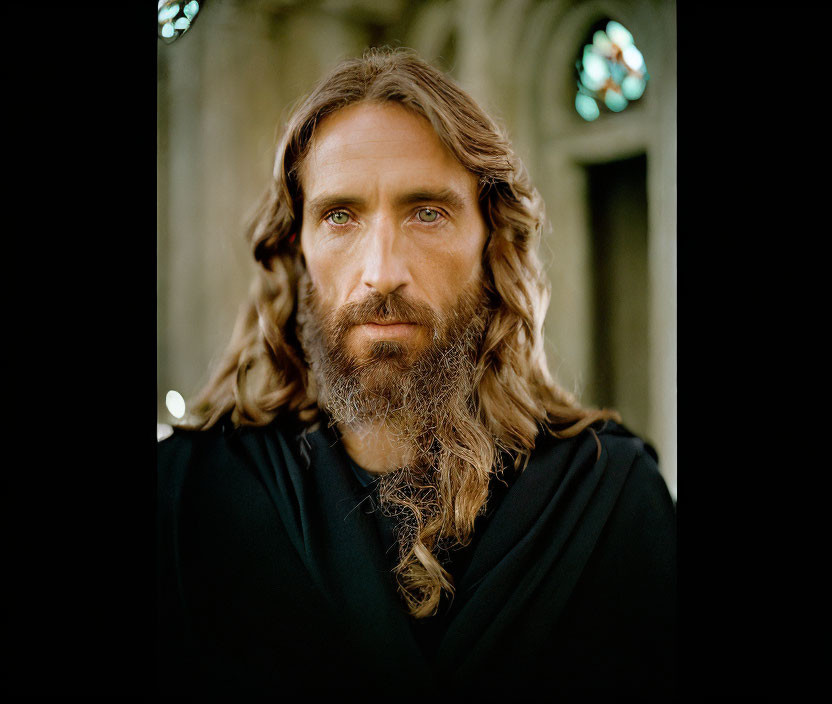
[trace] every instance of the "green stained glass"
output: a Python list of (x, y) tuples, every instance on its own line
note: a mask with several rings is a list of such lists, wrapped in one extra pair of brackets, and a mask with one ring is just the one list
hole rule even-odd
[(618, 85), (627, 77), (628, 71), (626, 67), (618, 63), (613, 63), (609, 68), (609, 72), (610, 76), (614, 82)]
[(585, 57), (583, 63), (584, 71), (595, 81), (602, 81), (609, 77), (610, 73), (608, 66), (604, 59), (596, 54), (590, 54)]
[(607, 54), (612, 48), (612, 43), (604, 31), (599, 30), (594, 33), (593, 38), (593, 45), (599, 50)]
[(177, 15), (179, 11), (179, 3), (175, 3), (170, 5), (159, 10), (158, 15), (158, 20), (160, 24), (164, 23), (171, 19)]
[(604, 101), (608, 108), (614, 112), (620, 112), (629, 105), (627, 100), (624, 96), (613, 90), (607, 90), (604, 97)]
[(631, 33), (619, 23), (611, 20), (607, 25), (606, 32), (611, 41), (623, 49), (633, 44), (633, 38)]
[(159, 0), (158, 5), (159, 29), (158, 37), (166, 44), (171, 44), (192, 29), (197, 15), (200, 11), (200, 1), (192, 0), (186, 3), (169, 0)]
[(621, 82), (622, 95), (629, 100), (637, 100), (643, 93), (646, 84), (643, 78), (636, 76), (629, 76)]
[(622, 53), (624, 61), (630, 69), (637, 71), (641, 70), (644, 66), (644, 60), (642, 54), (635, 46), (631, 45), (623, 50)]
[(595, 100), (591, 97), (579, 93), (576, 97), (575, 102), (575, 106), (577, 111), (582, 118), (587, 121), (592, 121), (598, 118), (600, 114), (599, 108)]
[(621, 112), (633, 101), (641, 99), (649, 79), (644, 58), (634, 43), (633, 34), (617, 21), (610, 20), (603, 24), (596, 24), (589, 43), (583, 45), (581, 57), (576, 63), (578, 89), (575, 99), (575, 109), (584, 120), (591, 121), (598, 118), (601, 112)]
[(580, 81), (584, 86), (592, 91), (596, 91), (600, 89), (603, 85), (604, 81), (595, 79), (584, 71), (581, 71), (580, 76)]

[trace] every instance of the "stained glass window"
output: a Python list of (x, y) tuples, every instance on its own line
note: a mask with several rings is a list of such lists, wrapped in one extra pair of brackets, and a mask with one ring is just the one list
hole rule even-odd
[(200, 2), (193, 0), (186, 2), (181, 2), (174, 0), (158, 0), (158, 37), (166, 43), (171, 43), (188, 31), (200, 10)]
[(632, 34), (621, 24), (611, 19), (601, 24), (592, 34), (591, 41), (583, 46), (582, 54), (576, 63), (578, 75), (575, 109), (585, 121), (592, 121), (598, 118), (602, 112), (620, 113), (631, 103), (641, 98), (649, 78), (643, 56), (635, 45)]

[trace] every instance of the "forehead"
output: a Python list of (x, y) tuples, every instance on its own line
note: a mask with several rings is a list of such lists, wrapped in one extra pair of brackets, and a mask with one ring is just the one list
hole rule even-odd
[(461, 165), (441, 141), (427, 120), (394, 102), (384, 103), (363, 103), (345, 108), (325, 118), (318, 126), (300, 172), (304, 195), (308, 198), (321, 190), (355, 187), (357, 183), (389, 187), (417, 185), (421, 188), (439, 188), (454, 187), (476, 197), (477, 178)]

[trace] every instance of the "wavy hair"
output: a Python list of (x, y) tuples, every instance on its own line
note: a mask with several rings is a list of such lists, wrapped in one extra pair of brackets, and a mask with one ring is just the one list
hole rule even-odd
[(399, 562), (395, 569), (399, 590), (412, 616), (419, 618), (436, 613), (443, 592), (453, 596), (453, 581), (438, 557), (443, 550), (470, 542), (475, 517), (485, 509), (490, 477), (501, 470), (503, 451), (513, 457), (516, 470), (527, 461), (541, 427), (559, 438), (573, 437), (598, 419), (619, 418), (614, 411), (583, 408), (551, 378), (544, 349), (542, 328), (550, 291), (537, 252), (545, 220), (542, 202), (502, 129), (452, 80), (407, 49), (373, 49), (334, 68), (293, 111), (279, 143), (272, 180), (245, 234), (258, 267), (248, 300), (239, 314), (228, 349), (209, 382), (190, 406), (192, 428), (208, 429), (229, 412), (234, 425), (264, 426), (283, 413), (312, 425), (320, 416), (315, 382), (305, 359), (298, 328), (298, 283), (306, 269), (299, 248), (303, 197), (300, 171), (319, 123), (338, 109), (364, 102), (396, 102), (427, 120), (446, 148), (478, 181), (479, 205), (489, 233), (483, 253), (484, 288), (489, 304), (488, 319), (475, 350), (467, 411), (425, 437), (421, 463), (392, 472), (380, 484), (381, 503), (399, 519)]

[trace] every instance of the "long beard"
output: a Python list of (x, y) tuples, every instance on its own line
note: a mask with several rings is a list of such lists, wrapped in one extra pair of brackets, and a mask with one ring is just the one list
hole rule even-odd
[[(308, 275), (301, 279), (298, 316), (299, 336), (317, 387), (318, 405), (329, 414), (331, 422), (356, 428), (370, 424), (382, 424), (395, 440), (409, 444), (420, 454), (429, 451), (431, 431), (453, 420), (455, 414), (473, 414), (474, 374), (479, 350), (488, 317), (485, 295), (481, 281), (477, 280), (462, 292), (452, 307), (438, 313), (425, 304), (410, 300), (395, 292), (386, 295), (372, 294), (360, 302), (347, 304), (335, 310), (324, 311)], [(354, 352), (348, 345), (347, 337), (352, 327), (372, 320), (402, 320), (416, 323), (427, 329), (430, 340), (419, 347), (397, 341), (375, 341)]]
[[(359, 428), (366, 423), (383, 423), (390, 436), (410, 450), (406, 464), (377, 478), (381, 512), (393, 519), (400, 560), (394, 569), (400, 594), (412, 615), (422, 617), (435, 613), (444, 595), (453, 595), (452, 576), (441, 565), (448, 551), (469, 541), (475, 517), (485, 508), (490, 476), (500, 467), (493, 438), (478, 416), (475, 397), (477, 360), (490, 317), (485, 290), (479, 281), (464, 290), (452, 307), (440, 313), (396, 294), (377, 295), (333, 311), (323, 311), (306, 273), (300, 283), (298, 333), (317, 387), (318, 405), (330, 415), (330, 422)], [(356, 353), (350, 350), (346, 340), (352, 325), (381, 319), (417, 322), (429, 329), (429, 341), (418, 348), (395, 342), (372, 342)]]

